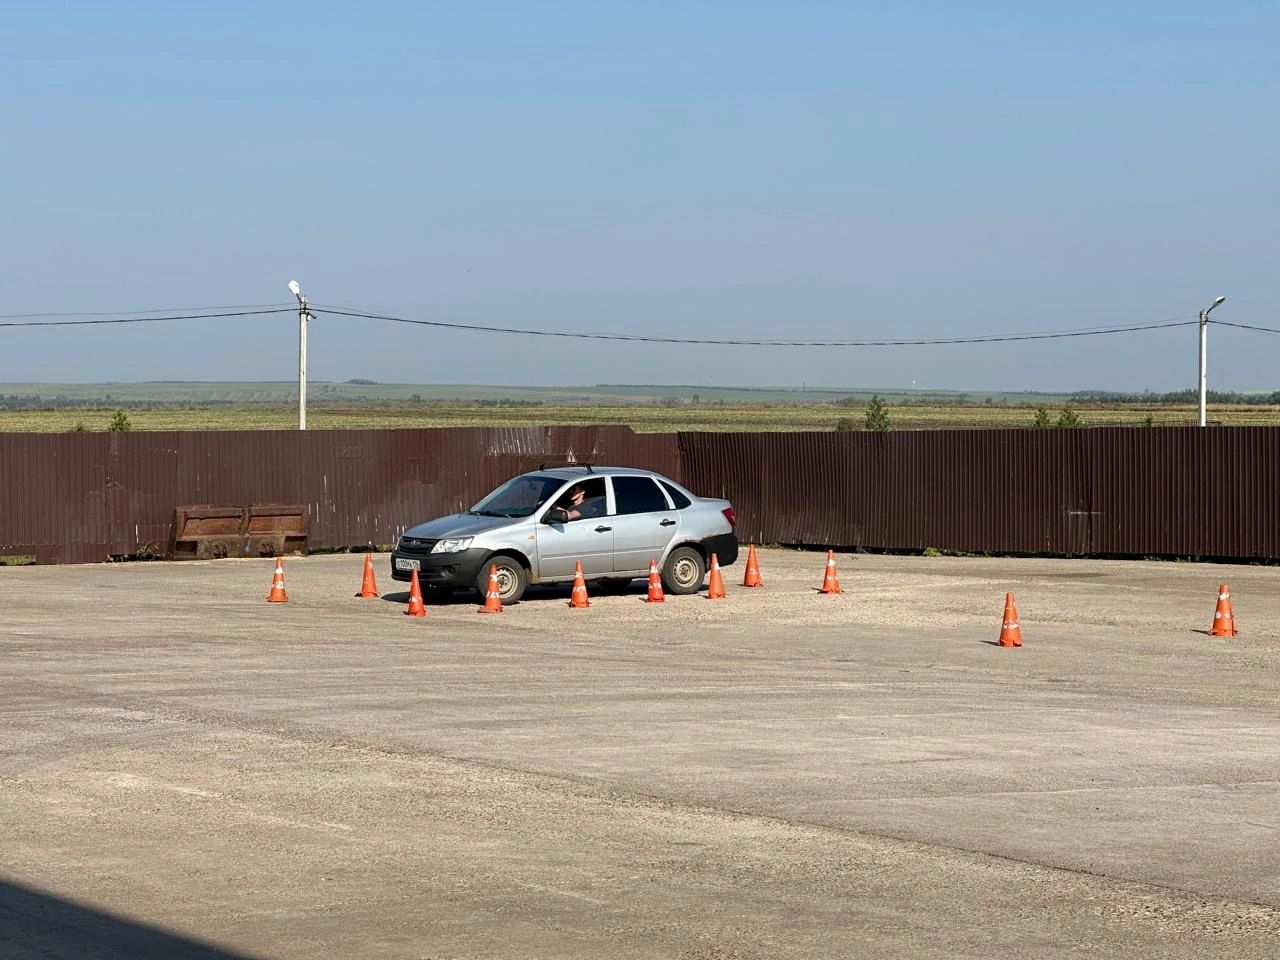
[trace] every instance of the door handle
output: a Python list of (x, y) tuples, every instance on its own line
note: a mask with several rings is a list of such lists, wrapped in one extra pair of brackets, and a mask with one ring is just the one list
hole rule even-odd
[(675, 525), (678, 521), (668, 518), (666, 518), (659, 522), (661, 526), (668, 526)]
[(601, 533), (608, 532), (612, 530), (611, 526), (600, 525), (595, 528), (595, 532)]

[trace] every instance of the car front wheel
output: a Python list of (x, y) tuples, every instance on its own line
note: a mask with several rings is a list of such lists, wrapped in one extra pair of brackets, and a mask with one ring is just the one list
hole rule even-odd
[(516, 559), (506, 556), (499, 556), (493, 558), (483, 566), (477, 575), (475, 587), (482, 599), (487, 595), (491, 567), (496, 568), (499, 596), (504, 605), (515, 603), (522, 598), (528, 582), (527, 574), (522, 564)]
[(706, 571), (705, 561), (695, 548), (683, 546), (671, 551), (664, 563), (661, 576), (665, 591), (677, 595), (686, 595), (696, 593), (701, 587)]

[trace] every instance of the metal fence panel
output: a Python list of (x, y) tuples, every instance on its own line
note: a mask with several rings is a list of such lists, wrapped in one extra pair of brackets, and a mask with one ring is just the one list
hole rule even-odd
[(737, 508), (739, 538), (756, 542), (915, 550), (931, 547), (971, 552), (1201, 556), (1244, 559), (1280, 557), (1280, 428), (1107, 428), (1084, 430), (982, 430), (874, 433), (636, 434), (626, 427), (577, 426), (398, 430), (0, 434), (0, 554), (34, 554), (39, 562), (92, 562), (149, 548), (167, 550), (176, 506), (192, 504), (305, 504), (314, 548), (388, 544), (410, 523), (467, 507), (504, 480), (550, 457), (656, 469), (703, 495), (729, 498)]
[(970, 552), (1197, 556), (1244, 559), (1280, 557), (1280, 428), (1190, 428), (924, 431), (895, 433), (679, 434), (685, 481), (698, 492), (732, 499), (739, 514), (739, 537), (757, 542), (916, 550), (932, 547)]
[(148, 548), (167, 551), (176, 508), (184, 505), (290, 503), (306, 505), (313, 548), (390, 544), (406, 526), (443, 513), (464, 509), (510, 476), (536, 467), (541, 459), (568, 456), (603, 463), (652, 467), (680, 479), (678, 449), (674, 435), (636, 435), (628, 427), (558, 427), (550, 428), (480, 428), (337, 431), (243, 431), (34, 434), (0, 433), (0, 554), (34, 554), (39, 562), (94, 562)]

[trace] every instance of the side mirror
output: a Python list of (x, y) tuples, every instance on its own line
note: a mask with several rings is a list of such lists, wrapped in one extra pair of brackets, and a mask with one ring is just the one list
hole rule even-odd
[(553, 507), (546, 512), (543, 517), (542, 522), (549, 525), (554, 525), (567, 523), (569, 519), (567, 512), (563, 508)]

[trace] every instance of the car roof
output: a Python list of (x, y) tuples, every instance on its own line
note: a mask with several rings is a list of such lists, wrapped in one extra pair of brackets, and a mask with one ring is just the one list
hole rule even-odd
[(660, 477), (666, 479), (663, 475), (647, 469), (603, 466), (570, 465), (530, 471), (539, 475), (545, 475), (565, 479), (580, 479), (585, 476), (600, 475), (647, 475)]

